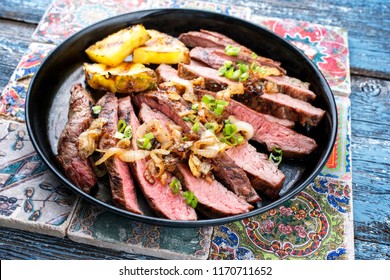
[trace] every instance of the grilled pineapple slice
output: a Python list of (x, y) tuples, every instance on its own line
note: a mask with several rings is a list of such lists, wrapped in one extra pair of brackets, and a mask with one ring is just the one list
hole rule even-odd
[(116, 67), (111, 67), (104, 64), (92, 64), (84, 63), (84, 73), (88, 85), (95, 89), (106, 90), (115, 93), (125, 93), (140, 92), (156, 88), (157, 81), (157, 77), (155, 72), (141, 64), (129, 62), (123, 62)]
[(117, 66), (122, 62), (132, 53), (134, 49), (141, 46), (150, 39), (150, 36), (146, 30), (143, 25), (139, 24), (133, 26), (129, 28), (123, 29), (115, 33), (110, 35), (102, 40), (97, 42), (85, 50), (90, 59), (96, 62), (105, 64), (111, 66)]
[(164, 33), (159, 32), (155, 30), (146, 30), (152, 38), (146, 42), (144, 46), (134, 49), (133, 56), (133, 62), (137, 63), (150, 64), (176, 64), (181, 62), (186, 64), (190, 64), (190, 56), (188, 48), (180, 41), (177, 39)]

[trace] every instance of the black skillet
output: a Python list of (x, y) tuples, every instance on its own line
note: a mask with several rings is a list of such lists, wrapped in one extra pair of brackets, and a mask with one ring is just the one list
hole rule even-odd
[[(192, 227), (221, 224), (238, 220), (260, 214), (281, 204), (306, 188), (320, 172), (326, 163), (332, 151), (337, 131), (337, 116), (336, 107), (333, 95), (325, 79), (318, 69), (302, 52), (282, 38), (264, 28), (244, 20), (225, 15), (204, 11), (185, 9), (155, 9), (134, 12), (118, 16), (99, 22), (88, 27), (75, 34), (53, 50), (41, 65), (30, 84), (26, 102), (26, 115), (27, 127), (33, 144), (38, 153), (53, 172), (68, 186), (82, 197), (111, 211), (137, 221), (167, 226)], [(116, 207), (112, 203), (107, 195), (109, 191), (104, 192), (107, 182), (102, 179), (96, 192), (89, 195), (77, 188), (64, 174), (55, 160), (58, 138), (67, 120), (68, 104), (71, 86), (78, 81), (84, 82), (82, 74), (82, 64), (89, 61), (84, 51), (89, 46), (99, 40), (121, 29), (141, 22), (148, 29), (154, 29), (177, 37), (180, 33), (202, 29), (217, 31), (250, 48), (259, 55), (280, 61), (290, 76), (298, 78), (311, 84), (311, 89), (318, 95), (313, 105), (325, 110), (326, 114), (319, 126), (314, 129), (299, 128), (301, 132), (315, 139), (319, 146), (316, 152), (308, 159), (304, 161), (283, 161), (281, 169), (286, 175), (286, 180), (280, 198), (275, 201), (264, 200), (257, 208), (248, 213), (217, 219), (209, 219), (202, 217), (196, 221), (175, 221), (156, 217), (148, 208), (146, 201), (140, 195), (141, 203), (147, 215), (138, 215)]]

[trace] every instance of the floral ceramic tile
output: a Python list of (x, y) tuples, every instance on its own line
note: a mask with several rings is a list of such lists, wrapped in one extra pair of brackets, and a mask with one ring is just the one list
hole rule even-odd
[(297, 47), (314, 62), (321, 71), (327, 80), (334, 93), (343, 96), (349, 96), (351, 92), (350, 86), (349, 53), (348, 47), (347, 32), (345, 29), (338, 27), (325, 26), (307, 22), (293, 20), (263, 17), (259, 16), (252, 16), (251, 21), (264, 26), (286, 39)]
[(147, 6), (150, 8), (164, 7), (171, 8), (183, 8), (204, 10), (216, 12), (225, 14), (249, 20), (251, 15), (251, 9), (243, 6), (219, 4), (202, 1), (196, 1), (174, 0), (160, 0), (156, 1), (152, 0), (149, 0)]
[(19, 121), (25, 121), (25, 100), (29, 84), (33, 75), (38, 69), (41, 62), (55, 46), (53, 45), (36, 43), (32, 43), (28, 48), (28, 49), (17, 66), (13, 74), (10, 79), (10, 81), (3, 91), (0, 97), (0, 116), (1, 116)]
[(58, 44), (83, 28), (101, 20), (117, 15), (134, 11), (145, 7), (147, 1), (141, 0), (54, 0), (47, 10), (34, 33), (32, 37), (34, 41), (52, 43)]
[(335, 144), (331, 155), (327, 163), (319, 175), (335, 178), (339, 178), (343, 180), (352, 180), (351, 153), (351, 106), (349, 98), (337, 96), (335, 97), (338, 114), (338, 130)]
[(307, 189), (282, 205), (258, 216), (237, 222), (215, 227), (209, 259), (264, 259), (268, 260), (277, 259), (305, 259), (320, 260), (353, 259), (354, 254), (352, 210), (351, 183), (324, 177), (318, 177)]
[(129, 220), (129, 219), (104, 210), (85, 201), (81, 201), (73, 218), (67, 234), (69, 238), (77, 242), (138, 254), (152, 256), (167, 259), (206, 259), (208, 255), (211, 241), (212, 227), (194, 228), (174, 228), (151, 225)]
[(35, 151), (30, 141), (25, 125), (20, 123), (0, 119), (0, 225), (10, 227), (57, 236), (64, 236), (72, 214), (77, 197), (52, 174), (38, 156)]

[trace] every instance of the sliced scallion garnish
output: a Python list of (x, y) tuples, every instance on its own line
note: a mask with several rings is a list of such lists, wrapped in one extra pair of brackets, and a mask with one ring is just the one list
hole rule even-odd
[(102, 106), (98, 105), (94, 106), (90, 109), (92, 109), (92, 113), (96, 115), (97, 115), (101, 112), (102, 108)]

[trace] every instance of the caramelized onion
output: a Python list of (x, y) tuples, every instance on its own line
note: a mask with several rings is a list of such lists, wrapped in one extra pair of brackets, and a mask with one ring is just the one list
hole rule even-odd
[(247, 141), (253, 137), (254, 131), (253, 126), (248, 123), (237, 119), (233, 116), (229, 116), (229, 121), (237, 127), (237, 132), (241, 132)]
[(100, 165), (112, 156), (115, 155), (119, 157), (122, 161), (127, 162), (134, 162), (138, 160), (146, 158), (150, 153), (150, 151), (144, 150), (128, 150), (117, 147), (113, 147), (106, 150), (97, 150), (100, 152), (104, 152), (104, 154), (96, 163), (95, 161), (95, 165)]
[(84, 158), (86, 158), (90, 156), (96, 150), (98, 141), (101, 136), (103, 127), (107, 122), (107, 120), (103, 118), (98, 118), (93, 120), (90, 126), (87, 130), (80, 134), (79, 138), (78, 139), (78, 151), (80, 156)]

